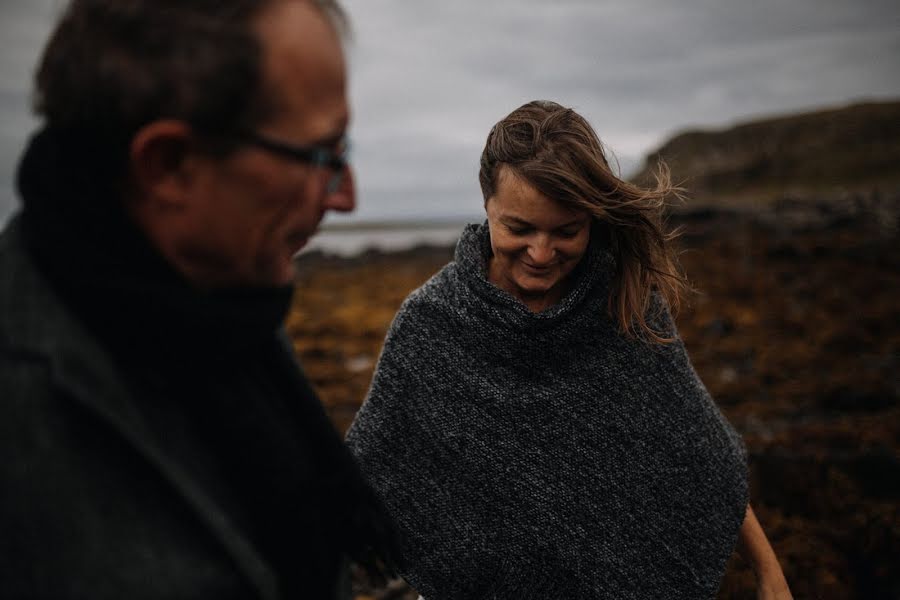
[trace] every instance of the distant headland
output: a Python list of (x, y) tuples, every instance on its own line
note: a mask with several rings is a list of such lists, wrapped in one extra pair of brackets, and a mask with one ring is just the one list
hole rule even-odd
[(689, 130), (676, 135), (647, 156), (643, 167), (632, 179), (638, 183), (651, 184), (660, 159), (669, 167), (673, 181), (688, 190), (689, 205), (714, 205), (738, 208), (763, 207), (784, 199), (825, 199), (855, 194), (897, 195), (900, 190), (900, 101), (859, 103), (844, 107), (770, 118), (742, 123), (723, 130)]

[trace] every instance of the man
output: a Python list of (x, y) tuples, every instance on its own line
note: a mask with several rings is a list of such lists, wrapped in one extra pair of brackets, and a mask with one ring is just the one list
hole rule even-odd
[(327, 211), (352, 211), (354, 198), (345, 134), (349, 119), (341, 41), (342, 13), (334, 2), (305, 0), (73, 0), (51, 38), (38, 70), (36, 100), (45, 123), (25, 152), (17, 178), (23, 206), (0, 239), (0, 598), (347, 598), (347, 559), (385, 549), (387, 525), (286, 345), (281, 325), (291, 296), (292, 256), (306, 243)]

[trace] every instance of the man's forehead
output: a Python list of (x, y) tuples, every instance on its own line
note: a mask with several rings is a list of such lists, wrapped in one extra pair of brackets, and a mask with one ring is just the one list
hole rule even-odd
[(255, 24), (263, 52), (262, 61), (265, 93), (271, 94), (275, 112), (274, 121), (290, 130), (282, 133), (295, 137), (302, 136), (308, 140), (340, 134), (346, 128), (349, 116), (345, 92), (346, 69), (340, 38), (329, 18), (312, 3), (301, 0), (283, 0), (275, 2), (260, 14)]
[(289, 75), (312, 80), (318, 78), (342, 83), (345, 69), (343, 51), (339, 35), (325, 13), (310, 2), (302, 0), (277, 0), (258, 15), (253, 27), (261, 45), (265, 70), (271, 76)]

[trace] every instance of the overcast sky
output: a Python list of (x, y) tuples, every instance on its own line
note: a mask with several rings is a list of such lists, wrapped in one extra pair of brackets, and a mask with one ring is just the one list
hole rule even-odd
[[(605, 144), (614, 151), (626, 174), (672, 134), (687, 128), (719, 128), (756, 117), (841, 105), (861, 99), (900, 99), (900, 3), (896, 0), (548, 0), (344, 0), (355, 29), (350, 46), (354, 152), (360, 195), (355, 219), (463, 217), (478, 214), (481, 204), (476, 164), (487, 132), (498, 119), (528, 100), (545, 97), (576, 108), (592, 122)], [(13, 191), (13, 172), (24, 141), (37, 125), (28, 108), (32, 73), (41, 48), (64, 1), (60, 0), (0, 0), (0, 222), (4, 222), (17, 203)]]

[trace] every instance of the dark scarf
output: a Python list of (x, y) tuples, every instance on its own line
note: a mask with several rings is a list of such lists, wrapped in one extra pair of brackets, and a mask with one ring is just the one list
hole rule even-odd
[[(292, 293), (292, 287), (239, 288), (202, 291), (193, 286), (163, 259), (124, 211), (107, 161), (58, 132), (44, 130), (34, 137), (19, 168), (18, 183), (24, 205), (23, 226), (30, 253), (71, 310), (106, 347), (138, 394), (139, 407), (166, 450), (181, 456), (200, 480), (214, 488), (277, 570), (287, 596), (319, 598), (328, 596), (342, 555), (360, 556), (385, 538), (386, 523), (312, 391), (278, 336)], [(182, 420), (186, 433), (179, 438), (171, 424)]]
[(162, 357), (174, 351), (179, 359), (212, 355), (222, 351), (237, 352), (267, 340), (280, 325), (289, 305), (293, 287), (236, 288), (202, 292), (190, 284), (159, 255), (125, 212), (113, 183), (118, 177), (92, 151), (49, 129), (36, 134), (20, 165), (17, 184), (24, 203), (23, 221), (27, 242), (40, 267), (88, 326), (111, 344)]

